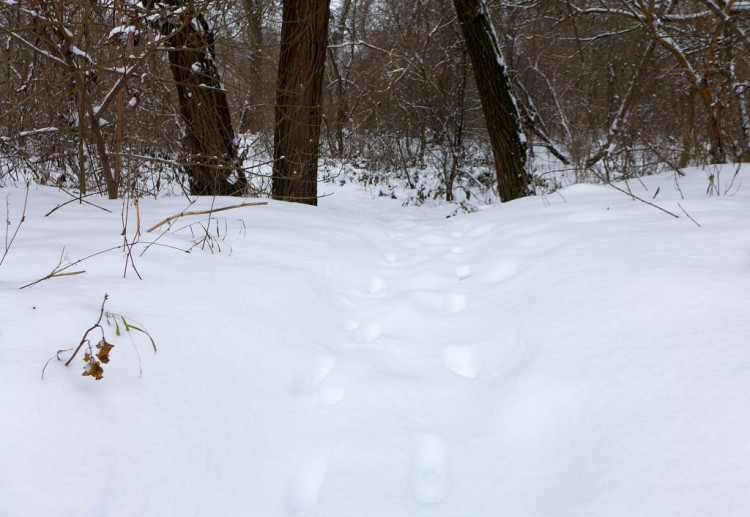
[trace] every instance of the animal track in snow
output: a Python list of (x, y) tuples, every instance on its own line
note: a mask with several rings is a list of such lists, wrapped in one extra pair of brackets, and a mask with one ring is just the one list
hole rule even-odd
[(461, 280), (470, 277), (472, 274), (472, 265), (468, 264), (463, 265), (455, 266), (454, 271), (455, 275)]
[(323, 484), (328, 464), (328, 453), (321, 453), (316, 456), (308, 460), (299, 470), (291, 483), (287, 500), (287, 509), (289, 514), (297, 516), (303, 516), (308, 514), (318, 501), (320, 490)]
[(395, 264), (397, 261), (397, 254), (392, 252), (389, 252), (384, 254), (384, 259), (387, 263), (391, 264)]
[(450, 293), (445, 296), (444, 301), (444, 305), (446, 309), (449, 313), (457, 313), (462, 311), (466, 308), (468, 301), (467, 295), (460, 293)]
[(471, 230), (468, 234), (468, 236), (473, 238), (480, 237), (489, 233), (494, 229), (494, 225), (489, 223), (485, 223)]
[(445, 276), (444, 275), (429, 271), (425, 271), (411, 275), (407, 282), (402, 285), (410, 289), (425, 290), (437, 290), (443, 288), (450, 280), (450, 278)]
[(491, 283), (498, 283), (509, 279), (518, 273), (518, 262), (514, 259), (505, 259), (494, 264), (484, 276), (484, 281)]
[(368, 290), (369, 294), (376, 294), (380, 292), (384, 288), (385, 284), (384, 280), (382, 278), (375, 276), (370, 278), (368, 285)]
[(455, 254), (463, 254), (464, 252), (464, 248), (460, 246), (451, 246), (450, 249), (450, 253)]
[(450, 313), (458, 313), (462, 311), (466, 308), (468, 301), (467, 295), (460, 293), (452, 293), (444, 294), (430, 290), (418, 290), (412, 291), (409, 295), (410, 298), (430, 306), (438, 310), (442, 309)]
[(431, 234), (427, 234), (421, 236), (416, 239), (420, 244), (427, 245), (442, 245), (450, 243), (450, 239), (441, 235)]
[(373, 341), (379, 337), (382, 329), (380, 325), (376, 323), (368, 323), (363, 325), (356, 321), (350, 320), (345, 324), (345, 328), (354, 331), (354, 341), (360, 343), (367, 343)]
[(474, 352), (473, 348), (466, 346), (450, 345), (443, 348), (443, 364), (447, 369), (460, 376), (471, 379), (476, 378), (479, 368)]
[(335, 357), (327, 355), (321, 355), (316, 358), (311, 365), (305, 368), (296, 368), (290, 389), (295, 395), (302, 397), (316, 396), (321, 403), (327, 405), (335, 404), (343, 398), (344, 392), (344, 388), (337, 386), (327, 386), (322, 383), (335, 367), (337, 362)]
[(422, 434), (415, 437), (415, 441), (410, 480), (414, 497), (420, 503), (438, 503), (444, 498), (449, 489), (448, 469), (446, 445), (441, 437), (435, 434)]
[(356, 330), (360, 325), (358, 321), (354, 320), (347, 320), (344, 324), (344, 328), (351, 331)]

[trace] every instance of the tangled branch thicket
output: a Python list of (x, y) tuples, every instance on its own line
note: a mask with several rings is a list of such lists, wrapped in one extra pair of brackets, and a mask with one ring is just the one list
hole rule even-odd
[[(164, 187), (195, 193), (213, 192), (198, 179), (201, 174), (222, 179), (217, 193), (267, 194), (281, 6), (280, 0), (134, 2), (127, 0), (0, 0), (0, 184), (29, 180), (111, 196), (158, 194)], [(749, 160), (750, 12), (745, 2), (718, 0), (648, 2), (641, 0), (519, 0), (489, 3), (508, 62), (540, 186), (548, 176), (575, 182), (653, 173), (666, 163), (685, 165)], [(405, 186), (415, 201), (438, 197), (451, 201), (488, 198), (495, 179), (487, 171), (492, 158), (472, 73), (451, 0), (343, 0), (333, 5), (326, 65), (321, 157), (351, 164), (349, 179), (382, 186)], [(205, 114), (197, 111), (197, 92), (205, 92), (228, 111), (222, 119), (205, 124)], [(182, 50), (192, 63), (182, 65), (174, 55)], [(196, 36), (174, 37), (182, 29), (194, 31)], [(177, 73), (174, 65), (187, 69), (188, 80)], [(216, 139), (208, 148), (194, 140)]]

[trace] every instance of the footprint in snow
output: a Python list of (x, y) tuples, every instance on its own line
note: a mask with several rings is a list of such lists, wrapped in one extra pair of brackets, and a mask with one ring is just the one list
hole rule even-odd
[(412, 491), (415, 499), (422, 503), (438, 503), (444, 498), (449, 489), (448, 469), (446, 445), (442, 438), (436, 434), (422, 434), (415, 437), (414, 449), (410, 479)]
[(358, 343), (368, 343), (373, 341), (379, 337), (381, 333), (381, 328), (379, 324), (375, 323), (360, 324), (357, 320), (349, 320), (345, 323), (344, 328), (353, 332), (354, 336), (353, 337), (354, 341)]
[(356, 337), (359, 342), (369, 343), (373, 341), (379, 337), (382, 330), (380, 325), (376, 323), (368, 323), (361, 326), (356, 333)]
[(494, 229), (494, 225), (489, 223), (485, 223), (471, 230), (468, 234), (468, 236), (473, 238), (480, 237), (489, 233)]
[(290, 389), (293, 394), (302, 397), (311, 397), (316, 396), (319, 402), (326, 405), (331, 405), (340, 401), (343, 397), (345, 389), (339, 386), (327, 385), (324, 381), (335, 367), (337, 362), (335, 357), (327, 355), (321, 355), (316, 358), (311, 365), (304, 367), (300, 367), (295, 370), (294, 375)]
[(287, 509), (289, 514), (297, 516), (303, 516), (308, 514), (317, 503), (320, 490), (323, 484), (328, 465), (328, 453), (320, 453), (303, 464), (292, 481), (287, 498)]
[(468, 346), (448, 345), (443, 350), (443, 364), (447, 369), (460, 376), (471, 379), (476, 378), (479, 371), (479, 366), (475, 356), (474, 349)]
[(468, 303), (468, 299), (467, 295), (460, 293), (451, 293), (445, 294), (437, 292), (418, 289), (411, 292), (409, 295), (411, 299), (425, 304), (437, 310), (444, 310), (450, 313), (458, 313), (464, 310)]
[(518, 260), (507, 258), (501, 260), (492, 266), (484, 276), (484, 281), (491, 283), (498, 283), (509, 279), (518, 273)]
[(446, 260), (453, 261), (460, 259), (459, 255), (462, 255), (465, 251), (462, 246), (450, 246), (448, 252), (443, 254), (443, 258)]
[(463, 265), (455, 266), (454, 271), (455, 275), (457, 276), (460, 281), (471, 276), (472, 274), (472, 265), (468, 264)]
[(375, 276), (370, 278), (368, 285), (368, 290), (369, 294), (373, 295), (378, 293), (384, 289), (385, 285), (384, 280), (379, 277)]
[(418, 243), (425, 245), (442, 245), (450, 243), (450, 241), (448, 238), (441, 235), (431, 234), (427, 234), (421, 236), (416, 239)]
[(451, 293), (446, 295), (443, 302), (446, 309), (449, 313), (458, 313), (462, 311), (466, 308), (468, 301), (467, 295), (460, 293)]
[(384, 259), (387, 263), (391, 264), (395, 264), (397, 261), (397, 254), (392, 252), (389, 252), (384, 254)]

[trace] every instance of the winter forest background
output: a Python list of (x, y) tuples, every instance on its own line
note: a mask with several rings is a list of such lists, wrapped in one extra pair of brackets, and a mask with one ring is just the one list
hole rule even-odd
[[(3, 0), (1, 9), (0, 117), (1, 183), (6, 185), (28, 179), (39, 184), (54, 184), (83, 193), (108, 191), (111, 196), (145, 196), (188, 185), (183, 171), (196, 167), (196, 156), (210, 151), (192, 149), (179, 106), (204, 101), (180, 92), (181, 81), (169, 68), (179, 44), (210, 87), (225, 91), (221, 108), (208, 108), (218, 118), (216, 131), (228, 134), (250, 194), (269, 194), (282, 5), (270, 0), (168, 2), (90, 1), (71, 2)], [(748, 111), (750, 43), (750, 6), (745, 2), (717, 0), (665, 1), (492, 0), (485, 3), (499, 37), (528, 146), (534, 190), (545, 193), (572, 182), (605, 182), (694, 165), (745, 161), (750, 155), (750, 118)], [(466, 211), (495, 200), (492, 157), (471, 64), (451, 0), (342, 0), (331, 4), (323, 86), (320, 146), (321, 180), (370, 184), (382, 195), (392, 195), (396, 186), (406, 189), (405, 203), (418, 204), (430, 200), (457, 201)], [(169, 33), (189, 19), (191, 32), (169, 40)], [(218, 163), (201, 163), (210, 170), (223, 167)]]
[(0, 239), (0, 516), (499, 517), (747, 516), (750, 505), (750, 323), (746, 314), (750, 281), (750, 2), (734, 0), (141, 0), (0, 0), (0, 205), (6, 225)]

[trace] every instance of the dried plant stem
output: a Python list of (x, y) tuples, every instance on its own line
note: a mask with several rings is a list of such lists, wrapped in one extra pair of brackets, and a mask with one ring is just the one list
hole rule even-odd
[(631, 191), (622, 189), (614, 184), (608, 179), (594, 170), (595, 169), (590, 169), (593, 174), (601, 181), (606, 185), (611, 187), (620, 192), (628, 196), (632, 199), (653, 207), (659, 210), (672, 217), (680, 219), (680, 217), (672, 212), (663, 208), (640, 197), (635, 195)]
[(184, 211), (166, 218), (148, 229), (147, 232), (151, 232), (156, 229), (172, 221), (182, 217), (194, 215), (202, 215), (211, 214), (227, 210), (251, 206), (263, 206), (269, 204), (266, 202), (249, 202), (223, 207), (200, 211)]
[[(30, 283), (20, 287), (19, 289), (24, 289), (35, 285), (49, 279), (65, 276), (71, 276), (85, 273), (84, 270), (64, 273), (64, 271), (84, 261), (99, 255), (116, 250), (126, 250), (126, 245), (118, 245), (91, 254), (75, 261), (65, 266), (62, 266), (64, 251), (64, 247), (58, 263), (49, 274)], [(148, 244), (147, 248), (153, 245), (187, 253), (191, 251), (173, 246), (154, 242), (149, 243), (138, 243), (141, 244)]]
[[(84, 273), (86, 271), (77, 271), (64, 273), (65, 270), (80, 262), (80, 260), (61, 268), (64, 258), (65, 248), (63, 248), (57, 265), (53, 268), (51, 272), (43, 277), (35, 281), (20, 287), (20, 289), (24, 289), (30, 287), (48, 279), (63, 276), (70, 276)], [(116, 247), (104, 251), (111, 251), (120, 247)]]
[(99, 316), (95, 324), (90, 327), (84, 334), (81, 341), (71, 356), (65, 364), (65, 366), (69, 366), (72, 361), (85, 343), (88, 342), (88, 336), (91, 332), (97, 328), (101, 329), (101, 322), (104, 315), (104, 307), (106, 302), (108, 298), (108, 294), (105, 294), (102, 303)]
[(679, 216), (670, 211), (665, 209), (638, 196), (632, 193), (618, 187), (610, 182), (605, 183), (615, 189), (627, 195), (633, 199), (641, 202), (645, 204), (653, 207), (665, 213), (666, 214), (675, 218), (679, 218)]
[(123, 238), (123, 248), (126, 253), (125, 260), (125, 266), (122, 278), (126, 277), (129, 263), (139, 280), (142, 278), (137, 268), (132, 254), (134, 246), (140, 242), (141, 230), (140, 214), (139, 205), (139, 201), (137, 197), (133, 198), (133, 203), (136, 213), (136, 228), (131, 242), (127, 236), (128, 231), (129, 213), (129, 207), (128, 200), (132, 192), (129, 191), (124, 199), (123, 204), (122, 220), (123, 228), (122, 232)]
[(7, 256), (14, 241), (19, 231), (21, 226), (25, 221), (29, 192), (29, 184), (27, 181), (24, 203), (20, 220), (9, 239), (8, 230), (10, 226), (10, 211), (8, 199), (6, 196), (6, 228), (4, 252), (0, 258), (0, 264), (1, 266)]
[(694, 223), (699, 227), (703, 227), (682, 207), (680, 203), (678, 203), (678, 206), (687, 217)]
[(46, 218), (59, 209), (71, 203), (76, 202), (87, 204), (94, 207), (109, 213), (112, 213), (109, 209), (99, 206), (84, 199), (84, 197), (98, 195), (98, 193), (89, 194), (83, 195), (85, 194), (74, 195), (62, 188), (58, 189), (74, 198), (58, 205), (47, 213), (45, 215)]

